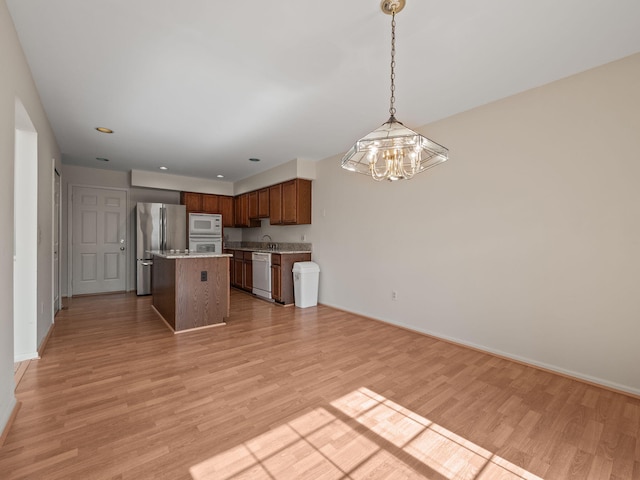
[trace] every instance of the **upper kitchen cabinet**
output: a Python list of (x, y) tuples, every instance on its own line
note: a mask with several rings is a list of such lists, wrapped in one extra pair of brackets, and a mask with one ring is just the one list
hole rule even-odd
[(269, 187), (250, 192), (249, 193), (249, 219), (255, 219), (267, 218), (270, 216), (269, 207)]
[(181, 204), (185, 205), (187, 212), (192, 212), (218, 214), (222, 214), (223, 227), (235, 227), (234, 208), (234, 197), (230, 196), (211, 194), (204, 194), (192, 192), (181, 192), (180, 197)]
[(190, 192), (180, 192), (180, 203), (186, 206), (187, 212), (202, 212), (203, 206), (202, 198), (202, 194), (198, 193)]
[(223, 227), (235, 227), (234, 206), (234, 198), (230, 196), (219, 196), (219, 208), (222, 215)]
[(250, 219), (249, 212), (249, 193), (245, 193), (235, 197), (234, 205), (235, 211), (235, 227), (260, 227), (260, 221), (255, 219)]
[(304, 179), (296, 179), (239, 195), (234, 197), (221, 195), (196, 193), (192, 192), (181, 192), (180, 196), (181, 204), (185, 205), (188, 212), (222, 214), (223, 227), (260, 227), (260, 218), (270, 218), (271, 225), (292, 225), (311, 224), (311, 181)]
[(270, 197), (269, 188), (263, 188), (258, 191), (258, 218), (268, 218), (269, 216), (270, 203), (269, 202)]
[(258, 191), (253, 191), (248, 194), (248, 201), (249, 219), (259, 219), (258, 212)]
[(303, 179), (296, 179), (270, 187), (270, 223), (273, 225), (290, 225), (311, 224), (311, 181)]
[(208, 194), (202, 194), (202, 209), (204, 213), (214, 213), (216, 214), (221, 213), (219, 205), (220, 204), (218, 195)]
[(269, 187), (269, 216), (271, 225), (282, 225), (282, 184), (277, 184)]

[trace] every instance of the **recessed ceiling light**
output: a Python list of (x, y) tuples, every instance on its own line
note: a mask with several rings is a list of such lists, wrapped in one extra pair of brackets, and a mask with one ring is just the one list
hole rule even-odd
[(96, 127), (96, 130), (102, 133), (110, 134), (114, 133), (113, 130), (110, 129), (105, 127)]
[(254, 162), (260, 162), (260, 159), (256, 158), (249, 158), (249, 161)]
[(96, 157), (96, 160), (104, 162), (108, 162), (109, 160), (109, 159), (102, 157)]
[(217, 178), (224, 178), (224, 175), (219, 174), (218, 176), (217, 174)]
[(168, 167), (164, 166), (160, 166), (159, 169), (162, 170), (168, 170)]

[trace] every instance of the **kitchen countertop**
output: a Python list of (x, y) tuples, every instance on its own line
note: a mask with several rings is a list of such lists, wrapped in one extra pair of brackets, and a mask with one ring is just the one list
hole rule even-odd
[(177, 251), (173, 253), (165, 251), (154, 250), (148, 251), (148, 253), (164, 258), (171, 259), (194, 258), (205, 258), (228, 257), (232, 257), (232, 254), (201, 253), (191, 252), (188, 253)]
[(280, 254), (291, 254), (312, 253), (312, 243), (277, 242), (273, 241), (267, 242), (262, 242), (244, 241), (242, 242), (225, 242), (223, 246), (223, 250), (235, 250), (253, 252)]
[(282, 250), (274, 249), (276, 250), (268, 249), (253, 248), (243, 247), (224, 247), (224, 250), (235, 250), (255, 252), (265, 253), (280, 254), (293, 254), (308, 253), (312, 253), (311, 250)]

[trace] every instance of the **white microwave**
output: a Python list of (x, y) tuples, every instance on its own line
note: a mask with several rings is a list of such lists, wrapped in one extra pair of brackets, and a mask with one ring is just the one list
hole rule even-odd
[(217, 214), (189, 213), (189, 236), (222, 236), (222, 215)]

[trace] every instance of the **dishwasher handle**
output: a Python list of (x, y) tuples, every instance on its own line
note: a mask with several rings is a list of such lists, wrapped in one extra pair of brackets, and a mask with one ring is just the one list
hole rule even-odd
[(271, 253), (253, 252), (252, 255), (252, 261), (257, 262), (265, 262), (270, 263), (271, 261)]

